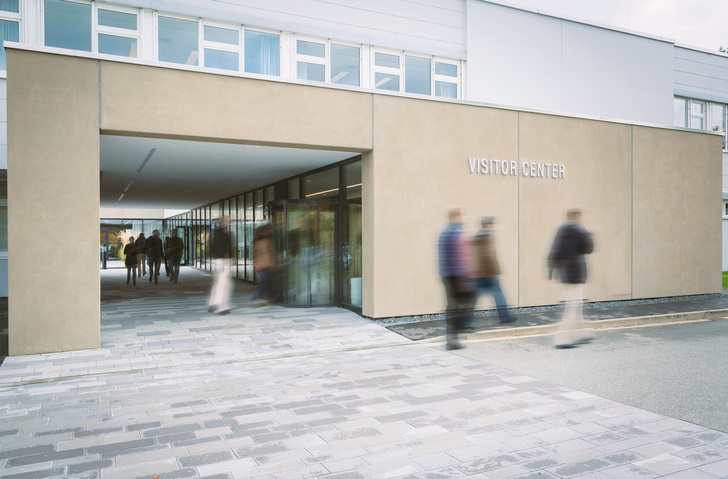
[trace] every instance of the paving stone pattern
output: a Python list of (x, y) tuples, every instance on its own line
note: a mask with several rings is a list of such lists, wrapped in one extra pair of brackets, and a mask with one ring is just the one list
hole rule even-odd
[(236, 283), (236, 307), (231, 315), (219, 316), (206, 312), (210, 276), (184, 267), (179, 284), (138, 282), (135, 291), (116, 270), (102, 272), (102, 347), (98, 350), (10, 357), (0, 367), (0, 477), (7, 479), (54, 478), (310, 478), (547, 478), (728, 478), (728, 435), (451, 354), (434, 347), (412, 342), (356, 314), (335, 308), (289, 309), (278, 306), (250, 308), (245, 305), (250, 286)]

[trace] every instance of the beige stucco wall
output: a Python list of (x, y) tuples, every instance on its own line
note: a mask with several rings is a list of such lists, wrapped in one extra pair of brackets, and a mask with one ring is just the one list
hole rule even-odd
[(8, 50), (8, 165), (9, 353), (15, 355), (96, 348), (100, 345), (100, 294), (98, 260), (99, 204), (99, 145), (98, 62), (91, 60)]
[(271, 81), (267, 81), (110, 62), (101, 62), (101, 128), (104, 133), (126, 133), (138, 135), (210, 140), (281, 146), (311, 147), (359, 152), (372, 149), (371, 121), (372, 117), (371, 96), (361, 93)]
[(559, 284), (547, 284), (547, 258), (556, 230), (566, 220), (565, 213), (569, 208), (576, 207), (583, 210), (583, 221), (593, 234), (595, 249), (588, 259), (588, 281), (584, 294), (589, 299), (612, 300), (629, 298), (631, 293), (631, 129), (629, 125), (527, 113), (520, 113), (519, 162), (543, 162), (563, 164), (565, 168), (564, 179), (520, 177), (519, 214), (517, 219), (521, 233), (519, 274), (521, 290), (518, 305), (523, 306), (558, 303), (563, 295)]
[(721, 291), (721, 234), (722, 172), (721, 137), (643, 127), (634, 127), (634, 249), (633, 288), (635, 297), (652, 297)]
[[(555, 304), (562, 298), (558, 285), (546, 283), (546, 257), (554, 234), (569, 207), (583, 208), (586, 222), (595, 235), (596, 251), (589, 259), (590, 280), (585, 295), (593, 301), (720, 291), (720, 136), (453, 103), (235, 77), (8, 49), (10, 326), (11, 354), (90, 348), (99, 345), (98, 221), (99, 217), (99, 132), (267, 145), (341, 149), (363, 153), (363, 315), (373, 317), (436, 313), (443, 310), (444, 295), (437, 264), (437, 237), (446, 225), (448, 207), (461, 206), (466, 210), (468, 234), (475, 234), (481, 215), (497, 217), (502, 286), (511, 306)], [(523, 162), (562, 164), (564, 178), (533, 178), (523, 174)], [(472, 174), (469, 158), (515, 162), (508, 174)], [(49, 254), (49, 239), (59, 232), (73, 237), (73, 255)], [(492, 299), (482, 298), (478, 307), (492, 307)]]
[[(594, 235), (595, 251), (588, 259), (589, 280), (584, 294), (588, 300), (599, 301), (717, 292), (721, 291), (720, 245), (720, 136), (558, 116), (375, 95), (374, 144), (370, 166), (375, 194), (365, 201), (371, 203), (372, 267), (374, 279), (367, 283), (372, 294), (363, 313), (375, 317), (435, 313), (443, 310), (445, 300), (437, 269), (437, 237), (446, 224), (448, 206), (463, 206), (468, 217), (466, 229), (473, 236), (482, 214), (498, 217), (498, 242), (502, 287), (511, 306), (556, 305), (563, 296), (558, 282), (547, 283), (547, 257), (556, 230), (565, 220), (566, 209), (576, 206), (584, 211), (584, 221)], [(469, 157), (516, 161), (518, 175), (482, 175), (470, 173)], [(533, 177), (522, 174), (523, 162), (559, 164), (564, 166), (564, 178)], [(494, 307), (491, 297), (480, 298), (478, 308)]]

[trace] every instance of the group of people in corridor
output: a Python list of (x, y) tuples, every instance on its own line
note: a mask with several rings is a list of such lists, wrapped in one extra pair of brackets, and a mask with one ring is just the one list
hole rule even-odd
[[(154, 230), (152, 236), (146, 239), (142, 232), (136, 240), (131, 236), (123, 251), (127, 273), (127, 284), (136, 285), (136, 278), (144, 276), (149, 272), (149, 282), (154, 281), (157, 285), (162, 260), (164, 260), (166, 274), (173, 283), (178, 283), (179, 270), (184, 251), (184, 242), (178, 235), (176, 229), (171, 229), (171, 235), (162, 243), (159, 230)], [(223, 315), (230, 313), (232, 289), (231, 267), (235, 252), (233, 241), (229, 231), (230, 221), (228, 216), (222, 216), (212, 235), (210, 251), (214, 279), (209, 302), (209, 311)], [(253, 243), (253, 251), (254, 269), (258, 276), (259, 283), (251, 299), (251, 306), (258, 306), (272, 302), (271, 285), (270, 276), (276, 265), (276, 254), (273, 241), (273, 227), (269, 224), (263, 224), (256, 231)]]
[[(463, 348), (458, 339), (459, 332), (472, 332), (473, 311), (480, 292), (493, 294), (501, 324), (517, 321), (509, 312), (499, 279), (501, 273), (497, 257), (495, 241), (495, 218), (489, 216), (482, 218), (480, 231), (470, 240), (464, 231), (465, 217), (461, 208), (451, 208), (448, 213), (449, 225), (440, 235), (438, 244), (439, 256), (439, 270), (447, 298), (446, 315), (446, 348), (450, 350)], [(594, 245), (591, 233), (581, 222), (582, 215), (579, 209), (570, 209), (567, 213), (567, 220), (559, 229), (553, 241), (547, 261), (548, 281), (552, 281), (554, 270), (558, 272), (565, 291), (565, 304), (564, 313), (554, 339), (556, 348), (570, 348), (593, 339), (591, 333), (586, 330), (582, 310), (583, 287), (587, 278), (585, 255), (592, 253)]]
[(155, 229), (150, 237), (146, 238), (144, 233), (140, 233), (137, 239), (130, 237), (128, 242), (125, 246), (123, 252), (125, 256), (125, 265), (127, 269), (127, 284), (131, 283), (136, 286), (137, 274), (140, 278), (146, 275), (148, 265), (149, 281), (158, 284), (161, 264), (164, 258), (166, 276), (173, 282), (178, 283), (179, 270), (184, 250), (184, 244), (182, 238), (178, 237), (176, 229), (172, 229), (171, 237), (166, 237), (163, 243), (160, 237), (160, 232)]

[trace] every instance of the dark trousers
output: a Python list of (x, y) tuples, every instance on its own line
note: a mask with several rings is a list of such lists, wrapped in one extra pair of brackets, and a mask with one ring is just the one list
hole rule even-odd
[(179, 274), (181, 259), (182, 258), (173, 257), (169, 259), (171, 267), (171, 275), (170, 280), (173, 281), (177, 282)]
[(161, 256), (155, 257), (148, 257), (148, 262), (150, 277), (150, 282), (154, 278), (158, 278), (160, 270), (161, 262)]
[(501, 288), (499, 278), (497, 277), (483, 277), (477, 279), (477, 285), (479, 293), (484, 294), (493, 294), (501, 323), (510, 321), (510, 314), (508, 309), (506, 300)]
[(136, 284), (136, 275), (137, 265), (135, 264), (133, 265), (127, 265), (127, 285), (132, 277), (133, 279), (133, 284)]
[(475, 302), (477, 297), (475, 292), (470, 285), (457, 277), (442, 277), (447, 299), (446, 322), (446, 333), (448, 341), (456, 340), (459, 331), (471, 324)]
[(265, 301), (270, 298), (269, 289), (269, 282), (271, 270), (272, 269), (268, 268), (257, 271), (259, 280), (258, 288), (254, 292), (252, 298), (254, 300)]

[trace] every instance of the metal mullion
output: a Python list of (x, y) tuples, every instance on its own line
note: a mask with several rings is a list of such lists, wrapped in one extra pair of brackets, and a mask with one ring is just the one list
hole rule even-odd
[(91, 41), (92, 39), (91, 51), (94, 53), (98, 53), (98, 8), (96, 2), (92, 0), (91, 4), (92, 28), (92, 36)]
[(197, 61), (199, 67), (204, 67), (205, 63), (204, 62), (204, 24), (202, 18), (198, 18), (198, 63)]

